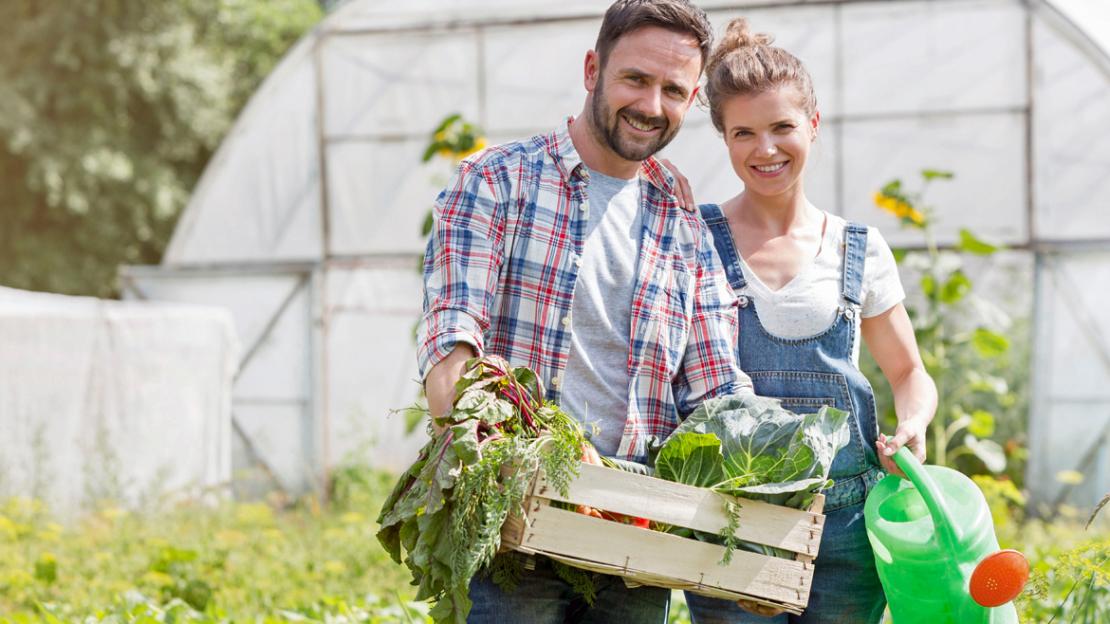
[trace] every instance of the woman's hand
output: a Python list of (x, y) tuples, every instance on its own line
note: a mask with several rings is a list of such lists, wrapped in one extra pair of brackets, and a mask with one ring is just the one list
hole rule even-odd
[(674, 177), (678, 188), (677, 198), (679, 199), (679, 206), (689, 212), (694, 212), (697, 207), (689, 181), (674, 164), (667, 159), (660, 159), (660, 163), (668, 169)]
[(888, 472), (905, 478), (906, 476), (893, 460), (893, 455), (903, 446), (907, 446), (919, 462), (924, 463), (926, 458), (925, 444), (928, 421), (923, 418), (911, 418), (900, 422), (893, 437), (888, 437), (881, 433), (876, 442), (876, 448), (881, 465)]

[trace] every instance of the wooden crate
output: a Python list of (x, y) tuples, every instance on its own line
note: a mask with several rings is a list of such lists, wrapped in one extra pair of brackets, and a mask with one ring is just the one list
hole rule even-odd
[(730, 565), (719, 565), (725, 551), (722, 546), (584, 515), (549, 505), (554, 501), (586, 506), (715, 534), (728, 524), (721, 495), (709, 490), (600, 466), (584, 464), (564, 497), (539, 474), (532, 482), (525, 504), (525, 517), (516, 516), (507, 521), (502, 532), (503, 548), (543, 555), (579, 568), (621, 576), (634, 583), (687, 590), (703, 595), (731, 600), (744, 599), (799, 614), (807, 604), (816, 556), (824, 527), (823, 496), (818, 494), (810, 510), (800, 510), (744, 499), (737, 499), (741, 506), (738, 539), (793, 552), (792, 560), (735, 549)]

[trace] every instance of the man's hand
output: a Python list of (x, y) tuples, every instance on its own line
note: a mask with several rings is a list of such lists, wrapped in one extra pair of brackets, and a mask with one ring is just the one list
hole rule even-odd
[(885, 434), (881, 434), (876, 442), (876, 449), (882, 467), (890, 473), (905, 478), (906, 476), (893, 460), (894, 453), (904, 445), (908, 446), (913, 454), (920, 462), (924, 463), (926, 456), (925, 446), (927, 423), (926, 419), (920, 418), (911, 418), (899, 423), (894, 436), (888, 438)]
[(455, 398), (455, 385), (465, 371), (467, 361), (477, 355), (472, 345), (464, 343), (458, 343), (446, 358), (437, 363), (429, 372), (425, 380), (425, 392), (432, 423), (433, 430), (437, 435), (442, 433), (447, 427), (436, 424), (436, 419), (450, 414)]
[[(594, 465), (603, 465), (599, 454), (594, 446), (588, 441), (583, 443), (581, 462)], [(576, 509), (578, 513), (604, 519), (602, 513), (597, 509), (584, 505), (578, 505)]]
[(660, 159), (660, 163), (666, 167), (671, 172), (675, 179), (678, 187), (678, 197), (680, 207), (689, 212), (694, 212), (697, 207), (692, 190), (688, 180), (675, 165), (667, 159)]

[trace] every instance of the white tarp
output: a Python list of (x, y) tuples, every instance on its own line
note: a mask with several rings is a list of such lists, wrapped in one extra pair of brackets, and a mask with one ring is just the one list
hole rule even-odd
[(0, 496), (22, 495), (39, 497), (64, 516), (104, 501), (135, 506), (181, 495), (212, 494), (231, 478), (230, 402), (238, 349), (230, 315), (218, 309), (182, 304), (123, 302), (45, 294), (0, 288)]

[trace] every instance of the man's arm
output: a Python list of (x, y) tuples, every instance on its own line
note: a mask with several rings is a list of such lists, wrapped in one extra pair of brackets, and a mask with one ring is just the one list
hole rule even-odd
[(439, 432), (442, 428), (434, 424), (434, 419), (448, 414), (452, 407), (455, 396), (455, 386), (466, 369), (466, 362), (471, 358), (476, 356), (476, 351), (471, 345), (459, 342), (445, 358), (432, 367), (425, 380), (424, 386), (430, 415), (433, 419), (433, 428)]
[(433, 226), (424, 261), (424, 314), (417, 333), (419, 371), (424, 382), (431, 415), (440, 417), (449, 411), (454, 398), (454, 385), (464, 371), (466, 360), (484, 352), (484, 332), (489, 327), (490, 309), (497, 286), (498, 274), (503, 257), (504, 203), (498, 200), (494, 182), (478, 163), (463, 161), (453, 179), (437, 199), (433, 215)]
[(736, 354), (737, 316), (737, 300), (729, 284), (709, 238), (708, 229), (703, 226), (700, 230), (697, 271), (693, 285), (693, 306), (688, 340), (682, 367), (675, 384), (675, 396), (679, 414), (684, 418), (705, 399), (752, 389), (752, 381), (739, 367)]

